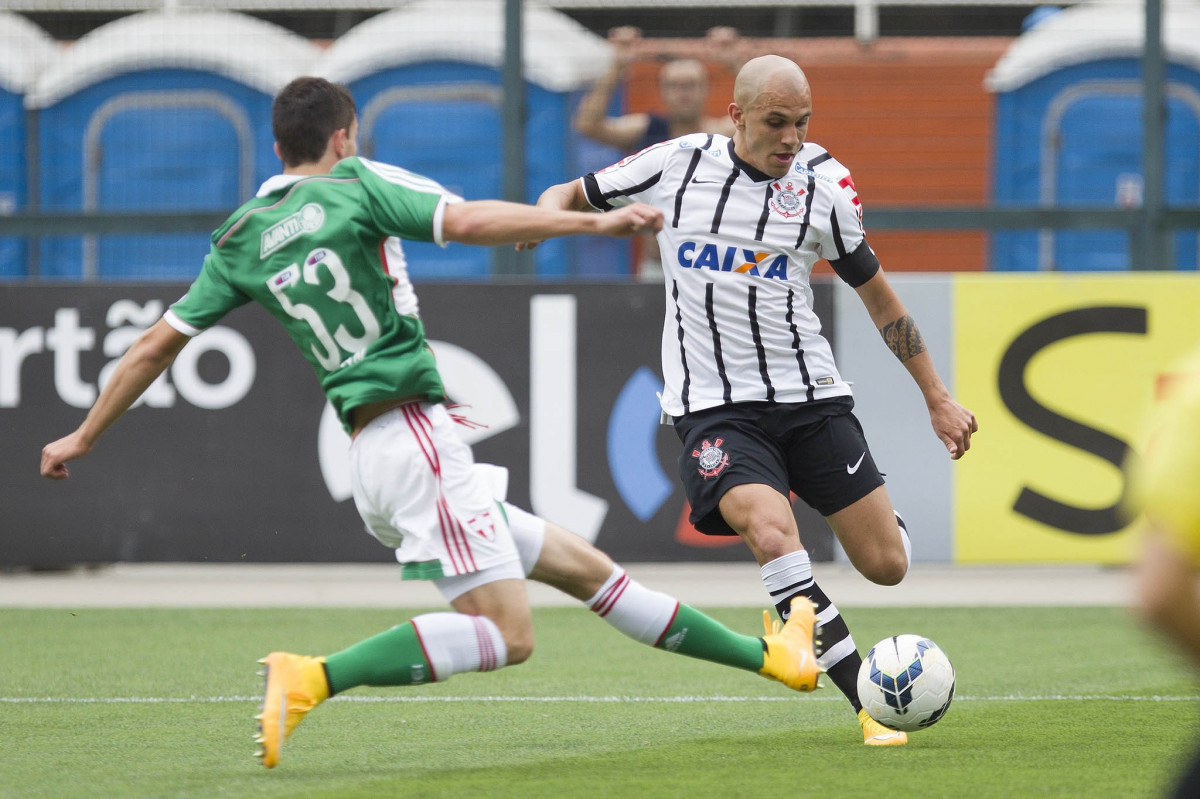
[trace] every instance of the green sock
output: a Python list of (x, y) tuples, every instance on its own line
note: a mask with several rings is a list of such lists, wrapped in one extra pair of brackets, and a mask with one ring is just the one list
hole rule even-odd
[(409, 621), (351, 646), (326, 658), (325, 665), (332, 695), (360, 685), (379, 686), (393, 686), (419, 684), (429, 681), (431, 672), (414, 627)]
[(764, 664), (763, 641), (759, 638), (735, 633), (720, 623), (693, 608), (680, 603), (678, 613), (658, 645), (660, 648), (697, 658), (752, 671), (758, 672)]

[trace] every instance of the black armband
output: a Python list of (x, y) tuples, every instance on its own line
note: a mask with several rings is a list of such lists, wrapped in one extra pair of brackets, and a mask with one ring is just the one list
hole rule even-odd
[(583, 181), (586, 199), (593, 207), (599, 210), (605, 211), (614, 209), (613, 207), (604, 196), (593, 173), (589, 173), (583, 177)]
[(830, 265), (838, 276), (852, 288), (856, 288), (864, 284), (874, 276), (880, 269), (880, 261), (864, 239), (857, 249), (841, 258), (829, 261)]

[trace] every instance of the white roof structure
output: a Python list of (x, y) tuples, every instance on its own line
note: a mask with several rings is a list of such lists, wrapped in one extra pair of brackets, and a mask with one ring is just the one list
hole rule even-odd
[(58, 46), (46, 32), (20, 15), (7, 12), (0, 12), (0, 88), (14, 94), (23, 94), (36, 75), (49, 65), (59, 52)]
[(180, 10), (176, 11), (150, 11), (128, 16), (104, 25), (83, 36), (32, 84), (26, 98), (27, 108), (45, 108), (83, 88), (122, 73), (159, 68), (196, 69), (219, 74), (273, 95), (293, 78), (307, 73), (321, 51), (306, 39), (276, 25), (234, 12)]
[[(1136, 0), (1098, 0), (1065, 9), (1049, 17), (1018, 38), (996, 64), (985, 80), (986, 89), (998, 93), (1012, 91), (1054, 71), (1070, 66), (1106, 58), (1141, 58), (1144, 52), (1145, 11), (1143, 3)], [(1166, 0), (1163, 5), (1163, 42), (1165, 57), (1168, 61), (1200, 69), (1200, 4), (1194, 0)]]
[[(452, 2), (420, 2), (376, 16), (357, 25), (333, 43), (315, 68), (316, 74), (343, 84), (385, 69), (432, 60), (449, 60), (501, 68), (504, 55), (504, 30), (503, 3), (492, 0), (456, 0)], [(561, 12), (527, 3), (523, 15), (524, 72), (527, 80), (552, 91), (570, 91), (592, 83), (607, 67), (612, 56), (609, 44)]]

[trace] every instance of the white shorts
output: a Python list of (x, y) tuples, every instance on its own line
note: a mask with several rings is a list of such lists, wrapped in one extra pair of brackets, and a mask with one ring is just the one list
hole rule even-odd
[(455, 423), (440, 403), (412, 402), (385, 413), (370, 422), (350, 444), (350, 470), (354, 501), (369, 532), (395, 551), (404, 579), (437, 579), (472, 573), (520, 560), (506, 520), (488, 483), (474, 467), (471, 449), (459, 438)]

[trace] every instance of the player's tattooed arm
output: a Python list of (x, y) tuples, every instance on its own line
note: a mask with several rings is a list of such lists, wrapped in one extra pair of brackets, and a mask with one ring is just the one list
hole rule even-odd
[(926, 351), (924, 340), (916, 323), (910, 314), (905, 315), (883, 326), (880, 331), (886, 344), (902, 363)]

